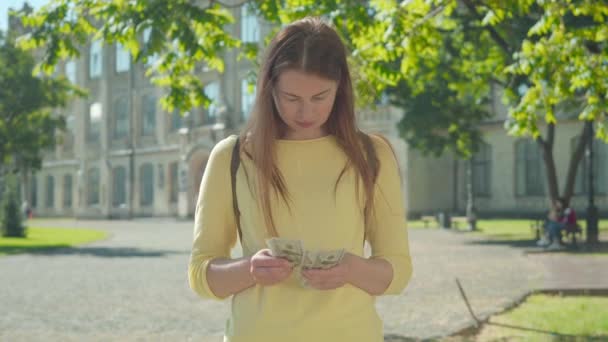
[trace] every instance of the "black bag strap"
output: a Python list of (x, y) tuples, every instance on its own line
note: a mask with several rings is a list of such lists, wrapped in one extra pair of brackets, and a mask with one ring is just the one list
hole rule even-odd
[(236, 190), (236, 177), (237, 173), (240, 163), (240, 143), (238, 135), (236, 141), (232, 151), (230, 170), (231, 182), (232, 198), (234, 215), (236, 222), (238, 233), (239, 239), (242, 243), (242, 232), (240, 222), (240, 211), (238, 205)]

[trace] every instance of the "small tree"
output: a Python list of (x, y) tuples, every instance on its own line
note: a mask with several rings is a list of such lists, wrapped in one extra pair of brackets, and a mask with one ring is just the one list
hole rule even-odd
[(20, 208), (20, 198), (18, 189), (17, 178), (14, 174), (10, 173), (5, 176), (5, 189), (3, 199), (0, 206), (1, 210), (0, 229), (4, 237), (26, 237), (26, 228), (23, 224), (22, 219), (22, 214)]

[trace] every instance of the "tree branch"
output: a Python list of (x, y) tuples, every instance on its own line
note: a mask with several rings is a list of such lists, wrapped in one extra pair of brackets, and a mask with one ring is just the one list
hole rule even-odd
[(503, 87), (504, 88), (505, 88), (509, 85), (507, 83), (498, 79), (494, 77), (491, 77), (490, 80), (495, 83)]
[[(492, 37), (501, 48), (510, 56), (512, 54), (510, 46), (492, 26), (487, 25), (483, 27), (489, 32)], [(482, 15), (478, 12), (473, 3), (469, 0), (461, 0), (464, 4), (475, 17), (480, 21), (484, 20), (483, 19)]]
[(228, 4), (223, 2), (219, 0), (211, 0), (210, 3), (209, 7), (212, 7), (214, 3), (216, 3), (226, 8), (238, 8), (242, 6), (251, 1), (252, 0), (245, 0), (240, 2), (236, 4)]
[(544, 151), (545, 148), (547, 143), (546, 142), (540, 134), (536, 139), (536, 141)]
[(442, 3), (428, 13), (422, 18), (414, 24), (410, 30), (412, 31), (420, 26), (430, 19), (442, 12), (446, 5)]

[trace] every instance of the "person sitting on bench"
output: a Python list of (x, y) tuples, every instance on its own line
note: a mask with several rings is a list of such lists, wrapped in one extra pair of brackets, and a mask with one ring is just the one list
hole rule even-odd
[(574, 214), (574, 210), (570, 209), (567, 216), (565, 215), (564, 202), (562, 198), (555, 200), (551, 208), (543, 225), (545, 232), (537, 244), (537, 245), (551, 249), (561, 249), (565, 247), (561, 243), (561, 231), (566, 228), (567, 223), (571, 214)]

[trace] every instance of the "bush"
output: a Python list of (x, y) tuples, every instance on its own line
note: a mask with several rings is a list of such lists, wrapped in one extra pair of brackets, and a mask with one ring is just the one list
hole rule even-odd
[(16, 176), (12, 174), (7, 174), (5, 177), (5, 187), (1, 204), (0, 205), (0, 230), (5, 237), (26, 237), (26, 228), (23, 224), (22, 219), (22, 215), (20, 207), (20, 199), (17, 180)]

